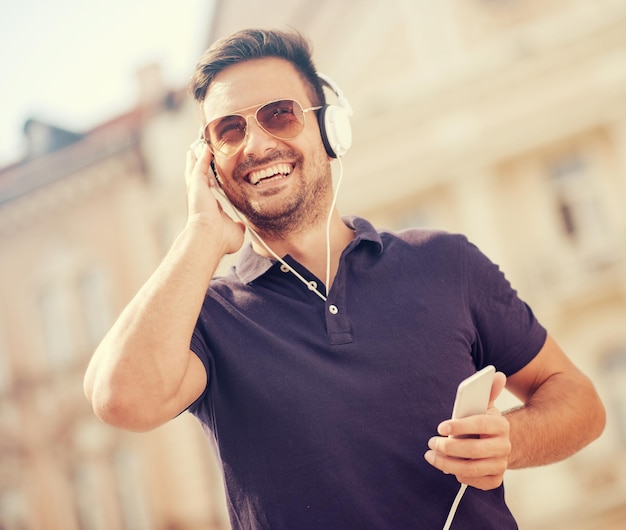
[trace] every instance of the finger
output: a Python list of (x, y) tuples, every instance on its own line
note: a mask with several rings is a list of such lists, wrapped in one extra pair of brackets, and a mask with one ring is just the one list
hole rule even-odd
[(457, 480), (462, 484), (466, 484), (474, 488), (479, 489), (485, 491), (491, 490), (499, 487), (503, 482), (503, 478), (504, 474), (498, 474), (494, 475), (490, 475), (472, 478), (473, 477), (466, 477), (462, 475), (456, 475)]
[(185, 174), (185, 178), (188, 188), (189, 184), (189, 178), (197, 160), (195, 153), (191, 145), (186, 154)]
[(198, 169), (207, 177), (207, 184), (211, 187), (217, 187), (218, 183), (216, 179), (215, 169), (212, 166), (214, 159), (213, 153), (212, 152), (204, 141), (201, 141), (201, 146), (199, 150), (200, 155), (197, 162)]
[(502, 473), (506, 470), (506, 459), (501, 457), (493, 457), (478, 459), (466, 459), (449, 456), (443, 453), (437, 451), (429, 450), (424, 455), (425, 459), (434, 467), (447, 474), (461, 475), (467, 477), (477, 477), (497, 474)]
[(488, 407), (488, 408), (492, 408), (496, 399), (497, 399), (505, 387), (506, 383), (506, 377), (504, 373), (500, 372), (496, 372), (492, 385)]
[(454, 420), (447, 420), (441, 423), (438, 427), (438, 433), (442, 436), (466, 437), (469, 436), (495, 436), (504, 434), (508, 431), (509, 425), (508, 421), (504, 418), (498, 409), (492, 407), (488, 414), (476, 415)]
[[(425, 453), (424, 457), (427, 462), (444, 473), (447, 474), (455, 475), (460, 482), (467, 484), (474, 485), (490, 483), (501, 481), (506, 468), (506, 459), (502, 458), (472, 459), (461, 459), (448, 456), (431, 450)], [(496, 483), (493, 487), (497, 487), (500, 483)]]
[(212, 153), (206, 146), (205, 142), (201, 140), (197, 140), (191, 144), (187, 152), (185, 174), (186, 181), (188, 189), (194, 175), (201, 178), (210, 187), (215, 186), (214, 178), (211, 171), (209, 170), (212, 158)]
[(461, 439), (457, 438), (432, 437), (428, 442), (428, 447), (432, 450), (449, 457), (463, 459), (473, 459), (498, 458), (507, 457), (510, 453), (510, 444), (507, 438), (499, 436), (494, 437), (472, 438), (465, 438)]

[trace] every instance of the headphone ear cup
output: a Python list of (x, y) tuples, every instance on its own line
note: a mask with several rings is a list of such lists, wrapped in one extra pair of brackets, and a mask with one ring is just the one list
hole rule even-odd
[(322, 140), (327, 153), (330, 157), (337, 158), (343, 156), (351, 146), (352, 140), (352, 131), (349, 116), (349, 112), (346, 108), (336, 105), (326, 105), (320, 110), (319, 123)]

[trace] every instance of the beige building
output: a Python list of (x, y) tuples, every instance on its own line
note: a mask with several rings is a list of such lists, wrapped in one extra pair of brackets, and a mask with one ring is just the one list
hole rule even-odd
[[(503, 268), (510, 280), (573, 359), (595, 381), (608, 407), (608, 426), (602, 438), (572, 458), (548, 467), (507, 473), (508, 500), (523, 529), (613, 530), (626, 524), (626, 292), (626, 4), (621, 0), (403, 0), (231, 1), (218, 3), (210, 40), (244, 26), (295, 27), (313, 39), (317, 66), (336, 80), (354, 107), (354, 146), (345, 158), (339, 205), (343, 214), (360, 214), (389, 229), (417, 225), (464, 232)], [(0, 426), (0, 529), (227, 529), (219, 473), (199, 428), (187, 414), (150, 434), (133, 435), (110, 429), (94, 419), (81, 393), (82, 371), (97, 340), (156, 265), (184, 221), (183, 156), (198, 127), (196, 109), (181, 91), (168, 92), (159, 85), (158, 68), (147, 68), (142, 74), (143, 97), (136, 110), (77, 137), (35, 122), (28, 127), (34, 156), (0, 171)]]
[(168, 92), (159, 84), (158, 67), (147, 67), (140, 75), (143, 98), (136, 109), (79, 136), (32, 120), (25, 126), (31, 152), (25, 160), (0, 170), (0, 370), (0, 529), (5, 530), (216, 530), (228, 528), (220, 476), (200, 428), (190, 416), (183, 415), (171, 424), (150, 434), (131, 434), (112, 429), (96, 419), (82, 392), (82, 378), (91, 353), (118, 313), (154, 269), (184, 220), (185, 208), (183, 170), (184, 154), (195, 133), (196, 109), (183, 91)]

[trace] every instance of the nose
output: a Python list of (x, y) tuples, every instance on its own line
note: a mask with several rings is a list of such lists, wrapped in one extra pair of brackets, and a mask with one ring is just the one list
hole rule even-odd
[(244, 144), (243, 151), (244, 155), (263, 156), (266, 152), (276, 148), (279, 140), (262, 129), (253, 115), (247, 117), (246, 136), (244, 140)]

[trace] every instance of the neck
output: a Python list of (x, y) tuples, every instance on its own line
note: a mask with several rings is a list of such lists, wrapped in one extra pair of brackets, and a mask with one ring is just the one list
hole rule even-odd
[[(327, 271), (327, 239), (326, 220), (317, 224), (302, 231), (295, 231), (281, 237), (275, 237), (271, 234), (258, 233), (259, 235), (275, 254), (282, 257), (288, 254), (304, 266), (319, 279), (325, 282)], [(354, 238), (354, 232), (346, 226), (335, 209), (330, 218), (329, 240), (330, 244), (330, 269), (329, 284), (326, 288), (329, 290), (338, 268), (340, 255), (349, 242)], [(261, 255), (272, 257), (271, 253), (258, 241), (253, 237), (252, 242), (254, 250)]]
[[(282, 256), (289, 254), (325, 283), (325, 292), (329, 292), (337, 271), (341, 254), (350, 241), (354, 238), (354, 232), (345, 225), (338, 213), (335, 206), (339, 189), (343, 176), (343, 165), (339, 157), (340, 174), (337, 185), (332, 197), (327, 216), (323, 220), (320, 215), (309, 216), (310, 224), (300, 224), (300, 228), (275, 236), (271, 233), (265, 233), (266, 240), (261, 233), (261, 240), (253, 242), (256, 251), (262, 255), (271, 256), (282, 261)], [(308, 280), (301, 277), (296, 271), (290, 270), (307, 284)], [(316, 293), (326, 301), (324, 296), (315, 288)], [(332, 184), (329, 189), (332, 190)]]

